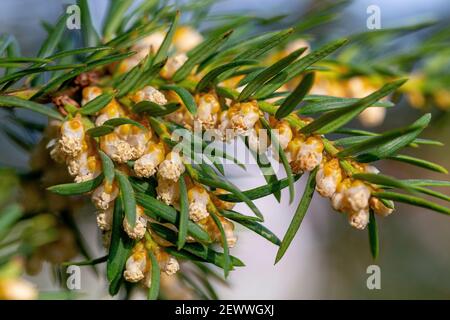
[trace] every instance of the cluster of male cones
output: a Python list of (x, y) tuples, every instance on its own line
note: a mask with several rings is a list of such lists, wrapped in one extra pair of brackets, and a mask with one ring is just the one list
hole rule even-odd
[[(405, 147), (440, 143), (417, 137), (430, 121), (429, 113), (408, 126), (382, 133), (376, 133), (344, 127), (361, 113), (368, 124), (377, 122), (394, 103), (381, 99), (391, 96), (406, 80), (393, 80), (377, 88), (367, 88), (360, 78), (345, 82), (346, 94), (339, 94), (326, 78), (329, 70), (321, 61), (346, 44), (346, 40), (337, 40), (314, 50), (304, 40), (292, 39), (294, 29), (289, 29), (241, 38), (225, 28), (203, 35), (192, 26), (179, 24), (180, 14), (169, 7), (156, 8), (144, 4), (133, 12), (131, 25), (124, 24), (127, 6), (112, 3), (101, 42), (88, 19), (83, 33), (87, 47), (59, 51), (58, 42), (62, 41), (64, 17), (52, 29), (37, 58), (6, 57), (1, 61), (4, 65), (31, 64), (18, 70), (10, 70), (1, 79), (0, 106), (24, 108), (46, 115), (49, 120), (42, 130), (41, 141), (31, 148), (30, 173), (19, 188), (29, 197), (39, 198), (39, 208), (27, 208), (26, 199), (21, 206), (7, 207), (9, 215), (19, 218), (29, 213), (49, 211), (57, 217), (48, 224), (59, 230), (56, 236), (35, 247), (40, 249), (21, 254), (26, 261), (11, 260), (2, 267), (8, 276), (3, 276), (0, 268), (0, 298), (36, 298), (37, 290), (19, 278), (22, 263), (28, 271), (38, 271), (43, 259), (59, 264), (74, 258), (80, 242), (72, 218), (80, 208), (80, 200), (90, 196), (107, 255), (77, 264), (90, 265), (105, 262), (110, 295), (116, 295), (124, 283), (139, 283), (148, 289), (148, 299), (171, 298), (214, 297), (214, 293), (194, 295), (192, 288), (194, 283), (189, 276), (221, 278), (207, 265), (212, 264), (224, 270), (225, 278), (232, 269), (245, 265), (229, 253), (238, 242), (234, 224), (240, 224), (279, 246), (276, 262), (282, 258), (299, 227), (315, 192), (328, 199), (335, 210), (346, 215), (351, 226), (357, 229), (369, 229), (371, 249), (374, 256), (378, 254), (376, 216), (385, 217), (394, 211), (394, 201), (404, 202), (449, 215), (450, 209), (418, 196), (422, 193), (448, 201), (450, 197), (433, 190), (428, 186), (449, 186), (448, 182), (415, 179), (404, 181), (381, 174), (371, 163), (383, 159), (403, 162), (446, 173), (445, 169), (434, 163), (397, 153)], [(290, 202), (295, 198), (294, 182), (304, 174), (308, 176), (300, 201), (289, 229), (281, 240), (263, 225), (263, 215), (252, 200), (271, 195), (280, 200), (280, 190), (289, 188)], [(242, 140), (261, 168), (268, 184), (243, 192), (226, 178), (223, 163), (229, 161), (246, 166), (217, 146)], [(287, 177), (279, 180), (270, 163), (269, 156), (279, 161)], [(245, 215), (233, 210), (237, 202), (245, 203), (255, 215)], [(78, 1), (85, 16), (90, 17), (86, 1)], [(345, 136), (333, 141), (326, 138), (331, 132)], [(26, 76), (23, 88), (13, 85)], [(186, 265), (186, 273), (179, 269)]]

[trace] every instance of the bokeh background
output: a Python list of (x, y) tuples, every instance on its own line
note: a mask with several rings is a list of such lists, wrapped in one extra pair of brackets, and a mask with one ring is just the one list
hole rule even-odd
[[(239, 228), (239, 242), (232, 252), (246, 263), (246, 267), (232, 272), (229, 287), (217, 286), (221, 298), (228, 299), (393, 299), (450, 299), (450, 218), (427, 210), (399, 204), (394, 214), (386, 218), (378, 220), (381, 250), (379, 259), (374, 262), (370, 255), (367, 232), (354, 230), (348, 224), (345, 217), (331, 210), (329, 202), (316, 196), (293, 243), (280, 263), (273, 265), (277, 248), (258, 236)], [(412, 1), (408, 0), (355, 0), (340, 9), (339, 17), (324, 27), (311, 32), (314, 42), (322, 43), (331, 39), (366, 31), (367, 6), (378, 5), (381, 10), (382, 28), (394, 27), (429, 19), (448, 21), (450, 17), (450, 6), (447, 0)], [(45, 31), (38, 26), (43, 19), (53, 23), (71, 1), (49, 0), (1, 0), (0, 5), (0, 32), (14, 34), (21, 44), (24, 57), (33, 55), (46, 35)], [(299, 19), (316, 1), (276, 0), (223, 0), (213, 6), (212, 13), (238, 12), (253, 13), (265, 16), (288, 14)], [(427, 146), (407, 152), (450, 168), (450, 154), (448, 146), (450, 142), (450, 118), (447, 112), (432, 110), (434, 117), (433, 123), (422, 135), (427, 138), (438, 139), (448, 145), (443, 147)], [(288, 197), (284, 192), (281, 206), (271, 197), (255, 201), (265, 214), (268, 227), (281, 237), (287, 229), (299, 199), (290, 207), (287, 201)], [(411, 108), (403, 98), (394, 109), (389, 111), (383, 124), (373, 130), (380, 131), (409, 123), (420, 116), (423, 111)], [(443, 178), (436, 174), (404, 164), (392, 162), (381, 162), (376, 165), (385, 173), (401, 178)], [(0, 136), (0, 164), (26, 169), (27, 157), (3, 136)], [(86, 207), (77, 217), (86, 239), (100, 256), (102, 250), (95, 224), (95, 218), (90, 207)], [(82, 285), (83, 298), (106, 298), (106, 284), (92, 275), (88, 269), (83, 269)], [(239, 170), (231, 168), (228, 173), (236, 184), (245, 189), (263, 184), (264, 180), (256, 168), (250, 170), (244, 177)], [(381, 269), (381, 290), (370, 290), (366, 288), (367, 266), (377, 264)], [(107, 0), (91, 0), (90, 4), (94, 20), (100, 23), (105, 11)], [(403, 37), (397, 45), (406, 51), (421, 41), (421, 32)], [(54, 288), (51, 273), (45, 272), (31, 280), (38, 282), (41, 289), (50, 290)], [(303, 178), (297, 187), (300, 191), (304, 183)], [(237, 207), (238, 211), (246, 212), (246, 208)], [(0, 119), (0, 125), (4, 125), (5, 119)], [(448, 194), (448, 189), (440, 191)]]

